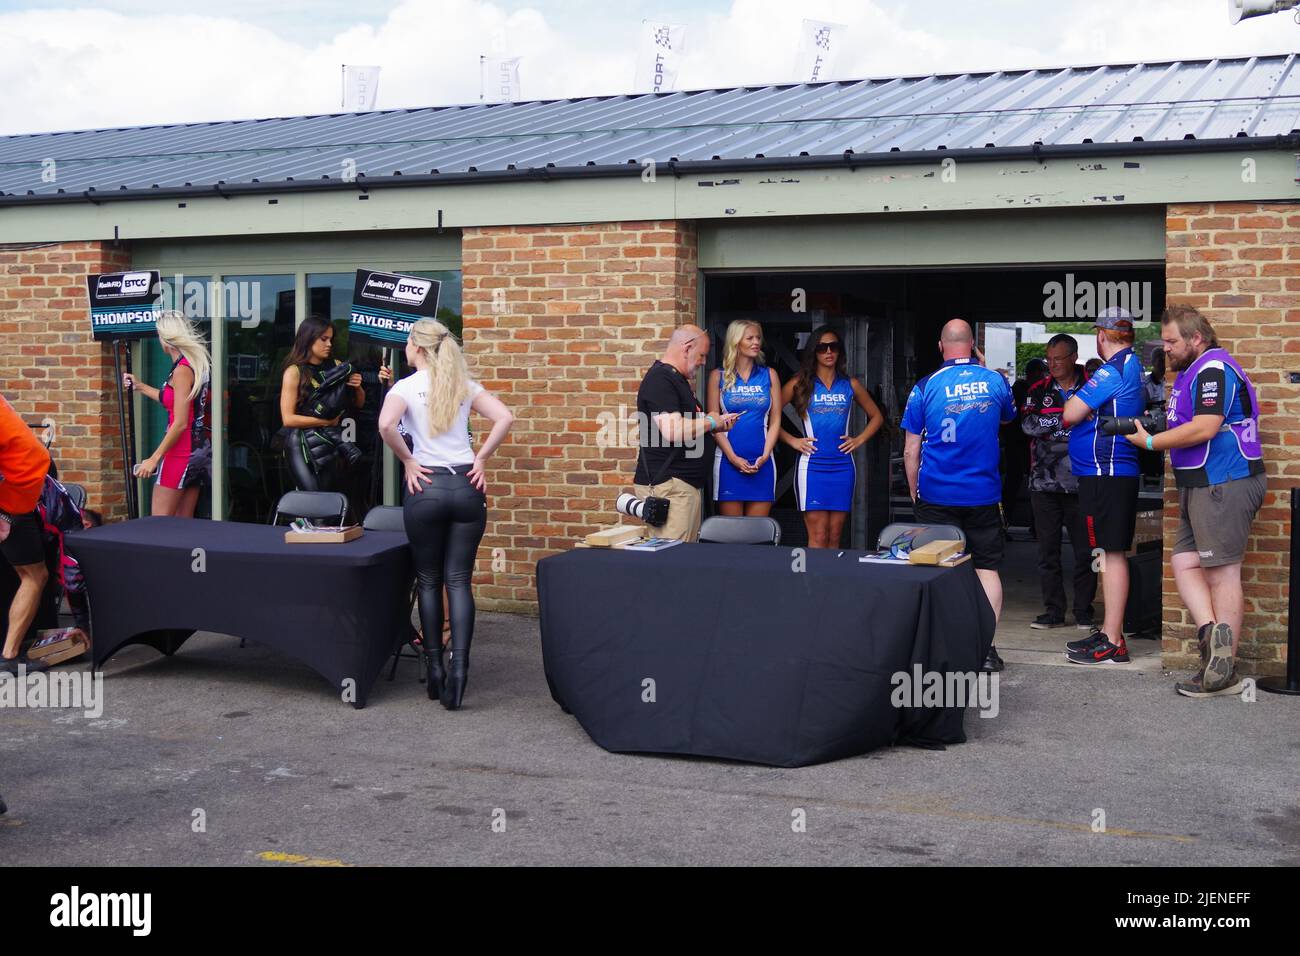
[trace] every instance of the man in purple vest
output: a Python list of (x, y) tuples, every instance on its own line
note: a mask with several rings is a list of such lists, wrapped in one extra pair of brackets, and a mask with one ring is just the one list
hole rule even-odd
[(1192, 680), (1176, 683), (1177, 693), (1196, 698), (1236, 694), (1242, 687), (1233, 665), (1243, 620), (1243, 593), (1240, 573), (1251, 525), (1265, 498), (1266, 483), (1258, 423), (1259, 407), (1254, 387), (1239, 365), (1220, 345), (1209, 321), (1191, 306), (1171, 306), (1162, 316), (1162, 339), (1169, 367), (1180, 372), (1167, 400), (1167, 431), (1152, 436), (1139, 424), (1129, 440), (1142, 449), (1169, 452), (1180, 497), (1180, 526), (1171, 558), (1177, 587), (1197, 626), (1202, 668)]

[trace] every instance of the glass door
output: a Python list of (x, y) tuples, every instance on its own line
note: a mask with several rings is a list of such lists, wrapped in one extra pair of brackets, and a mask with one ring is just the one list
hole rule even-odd
[(296, 327), (296, 275), (229, 275), (223, 277), (225, 377), (224, 390), (224, 426), (221, 439), (224, 444), (224, 519), (262, 524), (269, 520), (282, 493), (293, 488), (281, 455), (271, 445), (281, 426), (279, 399), (283, 363), (290, 350)]

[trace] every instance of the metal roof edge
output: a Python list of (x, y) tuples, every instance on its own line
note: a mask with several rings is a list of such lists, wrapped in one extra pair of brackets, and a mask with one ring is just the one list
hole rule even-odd
[[(832, 156), (767, 157), (685, 161), (666, 160), (655, 167), (676, 177), (722, 173), (784, 169), (853, 168), (942, 162), (943, 158), (981, 162), (1031, 159), (1035, 160), (1239, 151), (1250, 149), (1300, 150), (1300, 129), (1284, 134), (1261, 137), (1238, 136), (1224, 139), (1117, 142), (946, 149), (857, 154), (850, 151)], [(614, 165), (567, 167), (538, 167), (513, 170), (368, 177), (363, 174), (354, 181), (287, 181), (102, 191), (93, 189), (67, 194), (0, 195), (0, 207), (82, 203), (101, 204), (114, 201), (214, 197), (230, 198), (246, 195), (344, 191), (366, 193), (377, 189), (589, 178), (640, 177), (644, 167), (640, 162)]]

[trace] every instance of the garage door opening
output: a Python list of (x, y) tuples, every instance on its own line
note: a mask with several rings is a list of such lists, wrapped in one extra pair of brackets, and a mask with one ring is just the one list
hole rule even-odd
[[(1098, 308), (1123, 294), (1130, 311), (1151, 324), (1138, 330), (1138, 348), (1146, 370), (1159, 337), (1158, 316), (1165, 297), (1163, 263), (1144, 264), (883, 271), (714, 272), (705, 274), (704, 316), (712, 340), (711, 369), (720, 365), (727, 324), (738, 319), (756, 319), (764, 329), (764, 356), (784, 384), (798, 370), (801, 351), (812, 329), (828, 323), (844, 336), (848, 371), (862, 382), (885, 414), (886, 428), (854, 454), (858, 477), (851, 512), (840, 547), (872, 548), (886, 524), (911, 519), (911, 504), (902, 463), (903, 435), (898, 425), (908, 396), (916, 381), (942, 364), (938, 344), (942, 324), (956, 316), (971, 322), (988, 365), (1004, 373), (1019, 396), (1025, 391), (1026, 363), (1043, 354), (1047, 340), (1060, 330), (1075, 335), (1082, 363), (1095, 354), (1091, 318)], [(1004, 576), (1008, 604), (1040, 601), (1037, 561), (1025, 474), (1014, 459), (1019, 425), (1005, 431), (1002, 467), (1007, 486), (1004, 509), (1011, 525)], [(783, 545), (806, 545), (807, 535), (793, 492), (797, 454), (780, 442), (774, 453), (777, 468), (777, 498), (771, 514), (781, 526)], [(1140, 508), (1157, 516), (1161, 507), (1159, 469), (1147, 469)], [(803, 434), (797, 417), (789, 406), (783, 413), (783, 427), (794, 436)], [(856, 407), (850, 421), (851, 433), (865, 427), (865, 416)], [(716, 513), (710, 486), (706, 514)], [(1067, 548), (1063, 558), (1068, 576), (1071, 560)]]

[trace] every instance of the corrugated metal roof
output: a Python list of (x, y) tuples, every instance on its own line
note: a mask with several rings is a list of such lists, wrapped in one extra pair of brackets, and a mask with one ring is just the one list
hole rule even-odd
[(1294, 55), (890, 78), (486, 105), (482, 104), (347, 114), (21, 135), (0, 138), (0, 194), (14, 200), (80, 196), (85, 192), (160, 191), (294, 183), (295, 188), (331, 187), (341, 183), (350, 160), (368, 188), (402, 181), (386, 177), (488, 177), (532, 171), (605, 171), (644, 161), (718, 164), (803, 158), (911, 154), (940, 150), (1083, 147), (1087, 144), (1159, 143), (1273, 137), (1300, 129), (1300, 68)]

